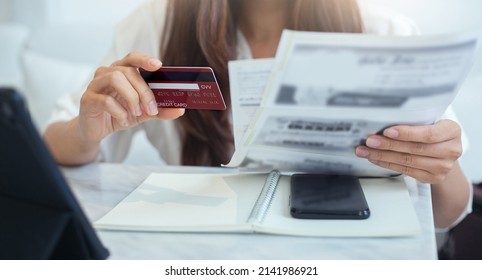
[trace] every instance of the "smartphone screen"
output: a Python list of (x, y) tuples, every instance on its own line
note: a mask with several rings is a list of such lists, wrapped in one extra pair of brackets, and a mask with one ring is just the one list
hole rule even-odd
[(339, 175), (309, 174), (294, 174), (291, 178), (290, 209), (291, 216), (295, 218), (306, 219), (367, 219), (370, 215), (370, 211), (358, 178), (353, 176)]

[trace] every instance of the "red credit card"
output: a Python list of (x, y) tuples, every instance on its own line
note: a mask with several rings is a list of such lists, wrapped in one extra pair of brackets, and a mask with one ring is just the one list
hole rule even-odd
[(211, 67), (161, 67), (158, 71), (149, 72), (140, 68), (140, 73), (153, 92), (157, 103), (157, 106), (161, 108), (179, 108), (205, 110), (225, 110), (226, 106), (218, 84), (213, 71)]

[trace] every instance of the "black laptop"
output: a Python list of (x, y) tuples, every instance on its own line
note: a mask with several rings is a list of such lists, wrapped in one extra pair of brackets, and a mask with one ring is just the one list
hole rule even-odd
[(104, 259), (108, 257), (108, 251), (104, 248), (86, 217), (32, 122), (25, 103), (21, 95), (13, 89), (0, 88), (0, 259)]

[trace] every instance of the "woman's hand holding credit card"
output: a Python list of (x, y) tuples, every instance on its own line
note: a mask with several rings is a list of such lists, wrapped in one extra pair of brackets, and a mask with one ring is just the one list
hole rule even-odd
[(82, 143), (88, 146), (95, 145), (108, 135), (116, 131), (125, 129), (153, 119), (168, 120), (176, 119), (184, 114), (185, 107), (158, 108), (158, 103), (153, 92), (141, 75), (139, 70), (155, 72), (161, 68), (162, 64), (158, 59), (139, 53), (130, 53), (122, 59), (115, 62), (111, 66), (100, 67), (96, 70), (95, 74), (81, 98), (79, 116), (74, 121), (78, 127), (79, 136)]

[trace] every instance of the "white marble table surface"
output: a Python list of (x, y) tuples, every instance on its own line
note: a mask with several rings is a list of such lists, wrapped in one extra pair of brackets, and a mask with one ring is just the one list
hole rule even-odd
[[(428, 185), (417, 186), (413, 185), (409, 188), (414, 207), (422, 227), (422, 233), (414, 237), (392, 238), (322, 238), (283, 236), (262, 234), (210, 233), (164, 233), (142, 232), (98, 231), (98, 235), (111, 254), (110, 259), (167, 259), (172, 260), (197, 259), (307, 259), (436, 259), (436, 245), (431, 207), (430, 189)], [(172, 167), (164, 166), (133, 166), (118, 164), (91, 164), (82, 167), (74, 168), (63, 168), (62, 170), (89, 219), (95, 221), (104, 215), (140, 184), (152, 172), (184, 173), (189, 172), (222, 172), (217, 168)]]

